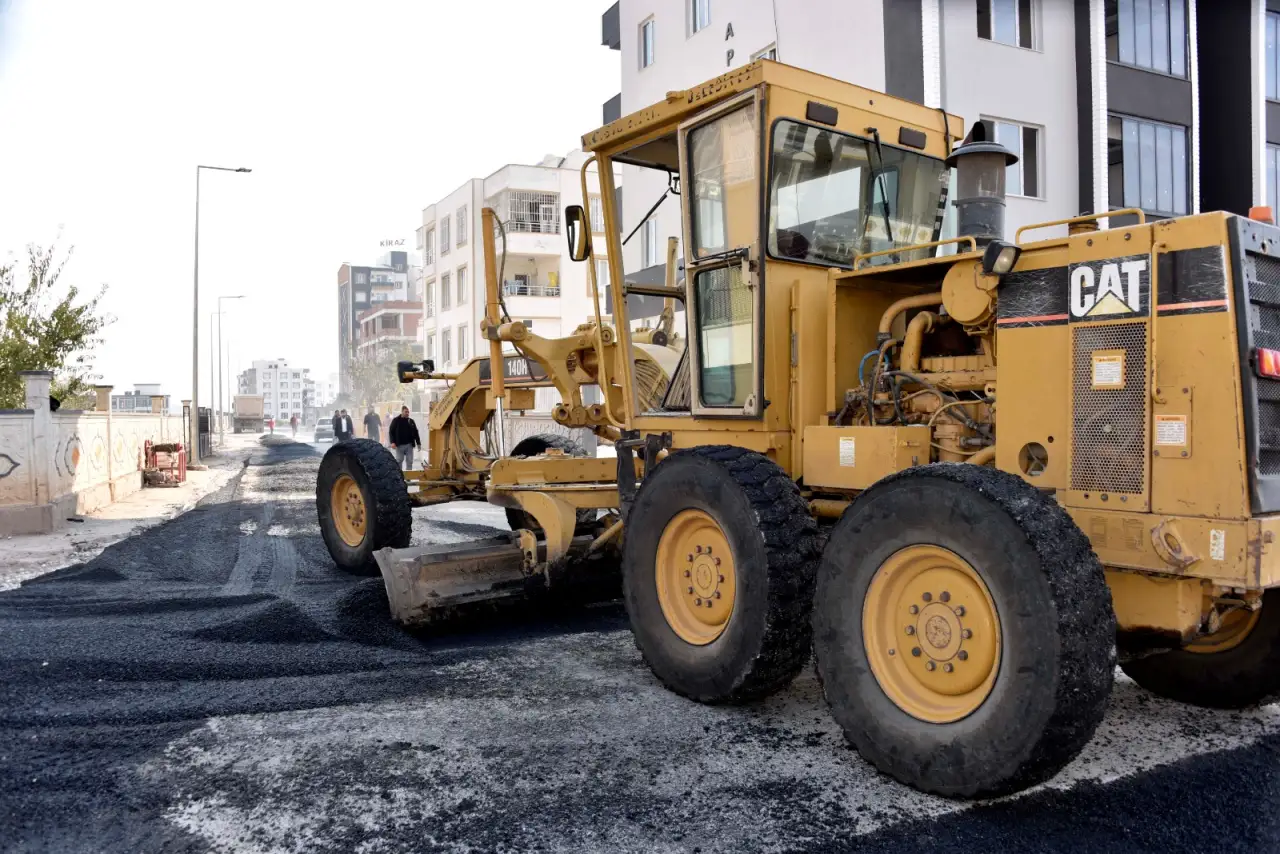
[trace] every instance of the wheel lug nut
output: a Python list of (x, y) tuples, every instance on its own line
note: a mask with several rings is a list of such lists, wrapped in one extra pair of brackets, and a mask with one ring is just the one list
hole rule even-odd
[(694, 590), (693, 586), (689, 586), (688, 588), (687, 586), (687, 593), (692, 594), (693, 594)]
[(716, 599), (720, 599), (721, 595), (720, 591), (714, 591), (713, 596)]
[(696, 548), (696, 552), (697, 554), (701, 554), (703, 550), (701, 545), (697, 545)]
[(914, 635), (916, 631), (915, 627), (911, 625), (907, 625), (905, 629), (906, 634), (909, 636)]
[(963, 639), (968, 639), (972, 637), (972, 630), (968, 629), (963, 629), (961, 633)]
[(964, 616), (966, 612), (964, 606), (956, 606), (954, 612), (957, 616), (962, 617)]
[(888, 651), (888, 655), (893, 656), (897, 653), (895, 649), (889, 649)]
[(949, 602), (951, 598), (949, 592), (943, 591), (940, 595), (940, 601), (944, 602)]
[(713, 607), (713, 602), (709, 599), (707, 600), (706, 601), (706, 606), (709, 608)]
[(684, 577), (689, 578), (691, 577), (691, 571), (687, 569), (684, 572)]
[(715, 558), (714, 559), (714, 564), (718, 567), (721, 563), (721, 559), (717, 557)]
[(921, 649), (918, 647), (912, 647), (911, 653), (913, 657), (919, 657), (921, 654)]
[(700, 598), (695, 598), (695, 606), (699, 608), (702, 604), (702, 599)]
[(936, 668), (936, 664), (931, 660), (926, 663), (926, 669), (933, 672)]
[(922, 600), (925, 602), (930, 602), (932, 599), (932, 595), (929, 591), (922, 594)]
[(943, 668), (945, 672), (949, 673), (953, 671), (953, 665), (949, 662), (944, 664)]
[(720, 583), (724, 583), (725, 581), (725, 576), (723, 575), (719, 575), (718, 578), (718, 582)]
[(913, 615), (918, 614), (919, 610), (918, 606), (913, 604), (909, 608), (909, 612)]
[(712, 552), (712, 548), (708, 545), (705, 550), (709, 556)]
[(694, 559), (694, 555), (690, 553), (687, 557), (687, 561), (692, 562)]
[(967, 660), (968, 656), (967, 651), (961, 650), (956, 654), (959, 660), (963, 661)]

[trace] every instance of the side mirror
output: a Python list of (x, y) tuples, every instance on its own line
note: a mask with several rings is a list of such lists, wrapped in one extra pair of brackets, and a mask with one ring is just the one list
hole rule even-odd
[(565, 213), (566, 234), (570, 256), (573, 261), (580, 262), (587, 260), (591, 253), (591, 233), (588, 218), (584, 209), (581, 205), (571, 205), (566, 208)]

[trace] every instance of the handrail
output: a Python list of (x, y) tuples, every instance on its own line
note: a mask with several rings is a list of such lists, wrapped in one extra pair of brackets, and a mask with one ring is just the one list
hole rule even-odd
[(971, 251), (977, 251), (976, 239), (969, 235), (962, 235), (957, 237), (925, 243), (892, 248), (869, 253), (855, 255), (852, 271), (858, 271), (858, 262), (862, 260), (889, 254), (898, 254), (960, 243), (965, 241), (969, 242)]
[(1015, 232), (1015, 243), (1020, 245), (1022, 233), (1028, 231), (1061, 225), (1069, 225), (1080, 222), (1095, 221), (1105, 218), (1130, 214), (1138, 216), (1140, 226), (1146, 224), (1145, 212), (1138, 208), (1127, 208), (1118, 210), (1085, 215), (1040, 223), (1024, 225)]
[[(594, 241), (588, 239), (588, 276), (590, 281), (596, 324), (594, 343), (597, 356), (598, 373), (597, 382), (600, 388), (604, 412), (607, 419), (615, 427), (625, 429), (630, 425), (624, 420), (620, 420), (613, 411), (609, 392), (610, 384), (608, 360), (604, 351), (604, 336), (597, 271), (597, 262), (594, 250)], [(592, 164), (597, 163), (598, 158), (597, 154), (591, 154), (581, 166), (580, 175), (582, 198), (589, 203), (590, 195), (587, 177), (589, 168)], [(606, 202), (602, 188), (602, 211)], [(608, 263), (613, 261), (612, 251)], [(598, 173), (603, 171), (597, 168)]]

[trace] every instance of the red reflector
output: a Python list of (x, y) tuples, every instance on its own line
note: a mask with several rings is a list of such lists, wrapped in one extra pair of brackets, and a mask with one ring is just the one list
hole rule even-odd
[(1266, 348), (1258, 348), (1255, 355), (1256, 371), (1261, 376), (1280, 379), (1280, 351)]
[(1269, 206), (1255, 206), (1250, 208), (1249, 214), (1249, 218), (1253, 220), (1269, 224), (1275, 224), (1272, 208)]

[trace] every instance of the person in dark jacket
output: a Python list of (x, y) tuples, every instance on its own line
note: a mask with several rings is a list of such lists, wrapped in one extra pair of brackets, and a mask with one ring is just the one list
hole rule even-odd
[(380, 441), (380, 434), (382, 423), (380, 418), (371, 404), (367, 413), (364, 417), (363, 422), (366, 432), (367, 438), (376, 441)]
[(342, 437), (341, 433), (342, 429), (342, 422), (340, 410), (335, 410), (331, 422), (335, 441), (341, 441)]
[(413, 470), (414, 448), (420, 448), (420, 436), (415, 422), (410, 416), (410, 412), (408, 406), (402, 406), (401, 414), (392, 420), (389, 427), (389, 441), (403, 470)]

